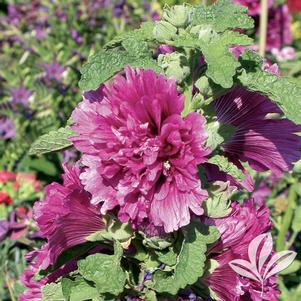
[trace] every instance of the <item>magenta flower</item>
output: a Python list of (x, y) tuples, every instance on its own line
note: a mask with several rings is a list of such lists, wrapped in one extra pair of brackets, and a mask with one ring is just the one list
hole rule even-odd
[[(292, 18), (289, 13), (288, 7), (285, 3), (269, 10), (268, 24), (267, 43), (267, 50), (270, 50), (274, 48), (281, 49), (283, 46), (291, 44), (293, 40), (291, 31), (290, 27)], [(259, 34), (259, 31), (256, 33)]]
[(282, 62), (286, 61), (293, 60), (296, 58), (296, 52), (294, 48), (289, 46), (287, 47), (282, 48), (284, 49), (273, 48), (271, 51), (272, 54), (274, 55), (278, 62)]
[(201, 184), (197, 174), (197, 165), (206, 161), (206, 156), (209, 152), (204, 146), (206, 135), (204, 129), (205, 118), (196, 113), (191, 113), (183, 119), (180, 115), (183, 109), (184, 101), (184, 96), (177, 91), (175, 80), (168, 80), (162, 75), (158, 75), (152, 71), (126, 68), (125, 76), (120, 75), (116, 76), (112, 84), (106, 84), (104, 88), (99, 90), (98, 100), (93, 94), (92, 101), (86, 93), (84, 100), (73, 112), (72, 119), (76, 122), (72, 129), (79, 135), (72, 139), (76, 148), (84, 153), (82, 162), (87, 167), (81, 178), (86, 190), (92, 194), (92, 204), (102, 203), (101, 211), (104, 215), (108, 211), (119, 206), (118, 218), (123, 222), (131, 220), (136, 225), (146, 222), (152, 223), (156, 226), (163, 226), (166, 232), (170, 232), (190, 223), (190, 210), (197, 215), (203, 215), (202, 202), (207, 196), (207, 192), (201, 189)]
[(77, 165), (72, 167), (63, 166), (65, 173), (63, 176), (64, 181), (63, 185), (56, 183), (52, 183), (46, 187), (46, 197), (44, 201), (35, 203), (34, 210), (34, 217), (38, 224), (41, 233), (48, 241), (48, 250), (50, 258), (50, 264), (54, 263), (59, 255), (65, 250), (71, 247), (85, 242), (87, 236), (104, 228), (104, 223), (100, 214), (98, 207), (90, 203), (90, 195), (83, 188), (79, 180), (80, 169)]
[(271, 170), (274, 175), (278, 177), (292, 168), (292, 164), (300, 158), (301, 140), (296, 134), (301, 128), (287, 119), (277, 119), (269, 117), (273, 113), (281, 114), (280, 109), (267, 98), (257, 93), (248, 91), (243, 88), (237, 87), (230, 92), (216, 100), (214, 104), (218, 120), (222, 123), (233, 125), (236, 129), (235, 134), (228, 142), (224, 143), (223, 148), (225, 153), (234, 163), (239, 164), (239, 160), (249, 163), (252, 168), (257, 171)]
[[(253, 16), (256, 15), (260, 14), (260, 0), (234, 0), (232, 1), (248, 8), (248, 14)], [(273, 0), (268, 0), (268, 4), (269, 8), (272, 6), (273, 2)]]
[(229, 262), (235, 259), (248, 259), (248, 248), (251, 241), (258, 236), (271, 230), (271, 223), (269, 219), (269, 210), (263, 206), (255, 208), (254, 203), (251, 199), (250, 201), (245, 201), (241, 207), (238, 203), (233, 203), (231, 215), (227, 217), (218, 219), (207, 219), (205, 223), (216, 226), (221, 234), (221, 239), (208, 251), (208, 257), (216, 262), (217, 266), (213, 272), (203, 280), (218, 297), (220, 301), (244, 301), (248, 300), (257, 301), (276, 301), (279, 293), (274, 277), (268, 279), (265, 283), (262, 297), (262, 286), (257, 282), (243, 277), (238, 274), (230, 267)]

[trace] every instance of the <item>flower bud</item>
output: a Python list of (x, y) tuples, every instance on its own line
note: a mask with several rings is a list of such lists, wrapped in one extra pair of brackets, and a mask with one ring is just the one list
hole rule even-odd
[(176, 27), (181, 28), (179, 27), (184, 27), (188, 26), (191, 21), (192, 9), (192, 8), (186, 4), (182, 5), (176, 5), (171, 7), (167, 6), (165, 7), (163, 15), (163, 19), (167, 21)]
[(186, 57), (182, 54), (177, 52), (174, 52), (169, 54), (163, 55), (159, 55), (158, 60), (159, 66), (160, 66), (164, 69), (165, 73), (168, 77), (175, 77), (177, 81), (177, 83), (181, 83), (188, 76), (190, 72), (190, 69), (189, 64)]
[(163, 42), (163, 43), (170, 40), (175, 36), (177, 32), (177, 28), (175, 27), (171, 24), (167, 22), (163, 21), (158, 21), (160, 22), (156, 22), (153, 32), (154, 36), (159, 42)]

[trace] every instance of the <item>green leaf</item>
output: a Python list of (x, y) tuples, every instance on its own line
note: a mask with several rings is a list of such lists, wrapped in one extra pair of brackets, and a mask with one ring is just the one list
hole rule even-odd
[[(79, 83), (80, 88), (85, 91), (97, 89), (100, 85), (108, 80), (117, 73), (122, 70), (125, 66), (129, 65), (132, 67), (138, 67), (146, 69), (152, 69), (157, 72), (160, 72), (161, 70), (154, 59), (150, 55), (145, 53), (145, 45), (142, 46), (138, 43), (144, 43), (144, 42), (132, 40), (133, 44), (130, 49), (135, 51), (112, 50), (102, 51), (93, 55), (89, 57), (88, 61), (81, 69), (81, 79)], [(139, 50), (143, 46), (143, 52), (140, 53)], [(124, 45), (130, 46), (128, 42)]]
[(181, 83), (182, 82), (189, 76), (190, 72), (190, 68), (189, 63), (185, 55), (181, 53), (175, 52), (172, 53), (164, 55), (159, 55), (158, 59), (158, 63), (160, 67), (164, 70), (166, 76), (169, 77), (175, 77), (177, 81), (177, 83)]
[(65, 301), (64, 294), (63, 296), (62, 290), (61, 283), (49, 283), (51, 284), (47, 284), (41, 288), (42, 293), (42, 297), (41, 301)]
[(72, 280), (67, 278), (63, 278), (62, 281), (62, 289), (65, 300), (72, 301), (84, 301), (90, 299), (100, 300), (99, 295), (99, 294), (96, 288), (92, 286), (84, 279), (80, 277), (78, 277), (74, 280)]
[(118, 220), (110, 215), (106, 215), (104, 218), (104, 221), (107, 227), (103, 230), (98, 231), (86, 237), (86, 240), (91, 241), (99, 241), (108, 240), (112, 241), (117, 240), (121, 242), (124, 242), (129, 240), (133, 235), (133, 233), (129, 224), (127, 223), (122, 223)]
[(217, 165), (220, 171), (224, 172), (228, 174), (240, 182), (244, 180), (245, 178), (245, 176), (243, 172), (238, 167), (228, 160), (225, 156), (219, 155), (215, 155), (209, 159), (208, 162), (209, 163)]
[(166, 292), (175, 295), (179, 289), (184, 288), (188, 285), (192, 285), (204, 274), (204, 270), (206, 258), (207, 245), (214, 243), (219, 237), (219, 232), (215, 227), (202, 225), (197, 221), (193, 221), (183, 229), (184, 238), (180, 253), (178, 254), (177, 263), (173, 272), (157, 271), (154, 274), (154, 289), (158, 292)]
[(224, 88), (231, 88), (233, 85), (233, 78), (236, 73), (237, 68), (242, 64), (230, 53), (229, 48), (235, 45), (243, 45), (245, 46), (253, 44), (253, 39), (237, 32), (227, 31), (221, 34), (218, 34), (210, 29), (205, 30), (201, 30), (197, 35), (197, 31), (190, 34), (186, 32), (180, 34), (176, 36), (171, 44), (176, 47), (197, 48), (202, 51), (207, 65), (206, 75), (214, 81), (214, 83), (219, 85)]
[(173, 247), (169, 247), (166, 251), (166, 249), (161, 251), (157, 251), (155, 252), (158, 258), (158, 261), (165, 264), (169, 266), (173, 266), (176, 265), (177, 261), (177, 255), (178, 255)]
[(236, 189), (233, 187), (231, 187), (229, 183), (225, 182), (215, 182), (213, 186), (215, 186), (215, 189), (210, 189), (209, 192), (209, 196), (208, 198), (203, 204), (205, 210), (206, 216), (208, 216), (214, 218), (219, 218), (227, 216), (231, 213), (232, 209), (231, 208), (231, 202), (230, 198)]
[(210, 78), (217, 84), (225, 88), (229, 88), (233, 86), (233, 78), (236, 73), (236, 69), (241, 65), (236, 58), (229, 52), (229, 47), (235, 45), (248, 45), (252, 44), (253, 40), (247, 36), (236, 32), (229, 31), (224, 33), (220, 35), (215, 36), (210, 39), (209, 43), (201, 40), (200, 44), (200, 48), (205, 58), (207, 64), (207, 68), (206, 75)]
[(299, 271), (301, 267), (301, 262), (298, 260), (294, 260), (290, 266), (283, 270), (278, 274), (282, 275), (286, 275), (294, 273)]
[(210, 147), (212, 151), (213, 150), (217, 148), (220, 145), (231, 138), (235, 132), (235, 127), (230, 125), (225, 124), (221, 124), (217, 121), (213, 121), (206, 124), (205, 129), (206, 127), (206, 131), (208, 134), (208, 138), (206, 142), (206, 146)]
[(301, 232), (301, 206), (298, 206), (294, 211), (294, 215), (292, 223), (292, 230), (296, 233)]
[(43, 157), (35, 159), (32, 159), (28, 156), (26, 156), (20, 163), (19, 168), (26, 167), (45, 174), (51, 176), (56, 176), (59, 174), (59, 170), (57, 169), (57, 165)]
[[(262, 61), (258, 55), (250, 53), (250, 51), (246, 51), (242, 56), (242, 70), (238, 77), (239, 83), (248, 89), (248, 90), (258, 92), (268, 97), (272, 101), (278, 105), (284, 113), (287, 118), (297, 123), (301, 123), (301, 100), (300, 102), (301, 88), (296, 83), (285, 77), (280, 77), (262, 70), (261, 67)], [(257, 56), (257, 61), (254, 63), (254, 56)]]
[(233, 1), (229, 0), (218, 0), (214, 5), (210, 6), (199, 6), (195, 8), (194, 13), (192, 19), (192, 25), (211, 25), (213, 29), (218, 32), (222, 32), (228, 29), (235, 29), (239, 28), (244, 29), (249, 29), (254, 27), (254, 22), (252, 18), (247, 15), (247, 8), (241, 5), (233, 3)]
[(100, 254), (100, 253), (88, 256), (87, 258), (78, 262), (78, 268), (80, 273), (86, 280), (94, 282), (99, 293), (111, 293), (109, 294), (117, 295), (123, 291), (126, 280), (126, 275), (121, 266), (122, 249), (119, 243), (115, 243), (115, 251), (114, 255)]
[(36, 140), (31, 147), (29, 151), (30, 156), (31, 155), (40, 155), (51, 152), (60, 150), (68, 147), (72, 145), (71, 140), (70, 142), (69, 138), (75, 135), (75, 133), (69, 128), (71, 127), (66, 127), (64, 128), (59, 128), (58, 130), (49, 132), (48, 134), (43, 135)]
[(119, 35), (105, 45), (105, 48), (113, 48), (121, 44), (121, 42), (131, 39), (133, 39), (143, 41), (147, 41), (152, 40), (155, 38), (153, 36), (154, 22), (146, 22), (142, 23), (140, 28), (128, 32), (122, 33), (124, 34)]

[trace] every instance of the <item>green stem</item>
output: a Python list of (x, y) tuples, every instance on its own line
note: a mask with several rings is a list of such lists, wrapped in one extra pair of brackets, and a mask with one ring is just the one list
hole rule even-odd
[(284, 249), (290, 249), (291, 245), (292, 246), (296, 239), (299, 233), (300, 232), (294, 232), (291, 237), (289, 241), (286, 243), (286, 248)]
[(267, 34), (268, 16), (268, 0), (261, 0), (260, 22), (260, 37), (259, 54), (263, 57), (265, 56), (266, 44)]
[(278, 236), (276, 243), (276, 249), (278, 252), (286, 249), (286, 234), (290, 227), (292, 220), (293, 216), (293, 212), (296, 206), (296, 197), (297, 197), (294, 184), (290, 188), (288, 198), (288, 207), (285, 213), (283, 218), (281, 227)]

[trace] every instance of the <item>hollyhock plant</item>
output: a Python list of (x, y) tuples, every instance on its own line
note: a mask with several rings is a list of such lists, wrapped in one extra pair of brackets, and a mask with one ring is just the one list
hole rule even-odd
[[(42, 248), (34, 253), (35, 279), (43, 279), (43, 284), (38, 287), (29, 281), (25, 284), (43, 300), (54, 296), (58, 299), (153, 300), (276, 301), (280, 293), (276, 284), (277, 274), (291, 263), (295, 255), (292, 251), (274, 252), (271, 233), (272, 224), (269, 211), (261, 200), (248, 200), (257, 172), (265, 171), (279, 177), (291, 169), (300, 156), (301, 140), (299, 135), (301, 119), (300, 87), (292, 80), (280, 76), (277, 64), (273, 65), (251, 50), (253, 42), (246, 34), (254, 28), (253, 20), (242, 7), (229, 0), (219, 0), (211, 6), (165, 5), (162, 20), (145, 23), (133, 31), (116, 37), (100, 51), (96, 50), (81, 69), (80, 87), (84, 99), (75, 108), (67, 125), (42, 136), (32, 144), (30, 154), (35, 155), (61, 150), (67, 152), (72, 146), (77, 150), (78, 162), (73, 166), (64, 165), (63, 184), (53, 183), (47, 186), (44, 201), (37, 202), (34, 207), (34, 217), (39, 227), (41, 235), (46, 241)], [(291, 197), (298, 194), (294, 191), (289, 196), (291, 207), (285, 218), (280, 217), (275, 233), (279, 234), (276, 244), (277, 250), (289, 246), (285, 236), (291, 224), (298, 228), (300, 224), (287, 221), (297, 215), (292, 209), (298, 202)], [(114, 14), (127, 13), (127, 1), (119, 1)], [(279, 264), (277, 258), (281, 260), (289, 253), (289, 257)], [(85, 11), (77, 11), (80, 17)]]
[(124, 75), (118, 75), (111, 84), (106, 84), (105, 89), (100, 93), (97, 101), (84, 100), (72, 114), (72, 118), (75, 123), (72, 128), (78, 135), (72, 138), (75, 147), (84, 154), (82, 161), (86, 168), (81, 177), (86, 190), (92, 194), (92, 204), (102, 204), (101, 211), (104, 215), (108, 211), (120, 206), (118, 217), (123, 222), (130, 220), (141, 223), (145, 218), (156, 226), (163, 226), (166, 232), (170, 232), (190, 223), (190, 210), (197, 215), (204, 214), (200, 204), (206, 199), (207, 193), (201, 188), (196, 166), (206, 161), (206, 156), (209, 152), (204, 146), (206, 135), (204, 128), (205, 121), (203, 117), (195, 113), (191, 113), (184, 118), (180, 116), (184, 103), (184, 97), (177, 90), (175, 80), (167, 80), (163, 75), (156, 75), (153, 71), (135, 70), (127, 67)]
[(58, 256), (65, 250), (71, 247), (85, 242), (87, 237), (95, 232), (99, 231), (104, 228), (104, 223), (97, 207), (90, 203), (90, 196), (83, 188), (79, 180), (80, 169), (77, 165), (72, 167), (65, 165), (64, 169), (65, 173), (63, 176), (64, 181), (63, 185), (57, 183), (53, 183), (47, 186), (45, 190), (46, 194), (45, 200), (35, 204), (34, 209), (35, 219), (37, 222), (42, 236), (48, 239), (48, 249), (51, 265), (55, 262)]

